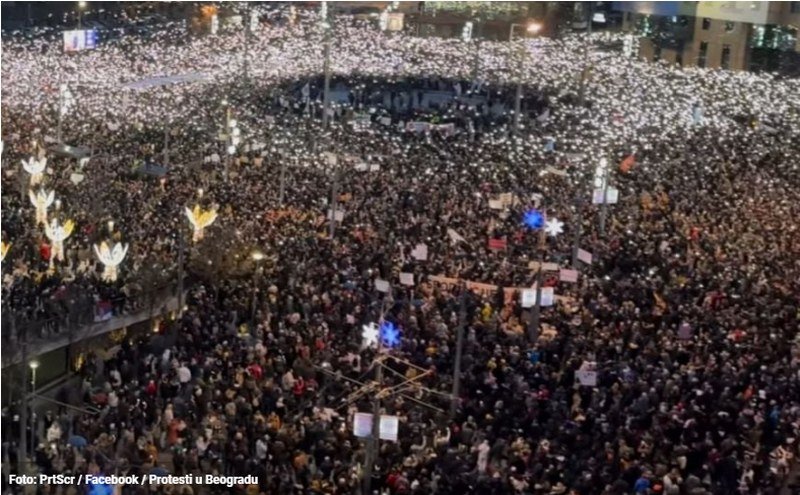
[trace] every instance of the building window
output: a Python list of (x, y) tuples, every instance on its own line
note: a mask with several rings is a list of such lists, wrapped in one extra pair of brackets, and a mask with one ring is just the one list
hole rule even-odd
[(722, 69), (730, 69), (731, 49), (730, 45), (724, 44), (722, 48), (721, 61), (721, 65), (720, 63)]
[(706, 67), (706, 60), (708, 48), (708, 42), (702, 41), (704, 42), (700, 42), (697, 62), (697, 66), (702, 68)]
[(702, 21), (702, 29), (705, 30), (709, 30), (710, 28), (711, 20), (708, 18), (703, 18)]
[(735, 22), (726, 22), (725, 25), (725, 31), (729, 33), (733, 31), (734, 31), (736, 25)]
[(796, 14), (800, 13), (800, 1), (793, 1), (791, 2), (790, 3), (790, 11), (791, 13)]

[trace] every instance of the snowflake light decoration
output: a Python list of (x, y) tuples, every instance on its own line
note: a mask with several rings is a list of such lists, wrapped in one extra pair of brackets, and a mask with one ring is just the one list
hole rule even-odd
[(536, 230), (540, 229), (544, 226), (545, 222), (544, 215), (538, 210), (533, 209), (526, 212), (523, 217), (523, 222), (528, 228)]
[(392, 348), (398, 346), (400, 342), (400, 330), (392, 323), (388, 321), (382, 321), (380, 328), (380, 337), (383, 345), (387, 347)]
[(555, 237), (563, 232), (564, 223), (560, 221), (556, 218), (546, 221), (545, 226), (545, 232), (549, 235)]
[(375, 322), (371, 322), (362, 326), (362, 345), (365, 347), (373, 347), (377, 346), (378, 342), (379, 334), (379, 329)]

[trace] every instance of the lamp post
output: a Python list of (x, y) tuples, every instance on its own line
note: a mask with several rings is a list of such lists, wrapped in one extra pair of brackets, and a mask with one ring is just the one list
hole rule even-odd
[[(36, 390), (36, 372), (39, 366), (39, 362), (33, 359), (29, 364), (31, 371), (31, 389), (32, 389), (30, 402), (31, 406), (31, 426), (30, 441), (31, 451), (35, 452), (35, 435), (37, 423), (37, 419), (35, 410), (33, 406), (33, 401), (35, 400)], [(27, 403), (24, 407), (28, 407)]]
[(458, 324), (457, 329), (456, 356), (455, 358), (453, 382), (450, 407), (450, 419), (454, 417), (457, 409), (460, 391), (461, 365), (463, 350), (463, 338), (466, 321), (466, 299), (467, 289), (465, 284), (461, 288), (461, 293), (459, 299)]
[(584, 45), (584, 65), (581, 74), (579, 90), (579, 104), (582, 108), (585, 103), (585, 93), (586, 81), (588, 77), (589, 65), (589, 47), (592, 29), (592, 25), (594, 6), (594, 2), (590, 2), (590, 8), (588, 13), (587, 32), (586, 41)]
[(258, 273), (260, 266), (260, 262), (265, 259), (265, 255), (261, 251), (257, 251), (252, 253), (251, 257), (254, 261), (256, 265), (253, 274), (253, 289), (252, 293), (251, 316), (251, 320), (255, 327), (255, 319), (257, 303), (257, 291)]
[(82, 30), (82, 19), (84, 11), (87, 5), (87, 1), (79, 1), (78, 4), (79, 15), (78, 20), (78, 30)]
[[(519, 123), (521, 110), (522, 88), (522, 58), (521, 56), (518, 64), (517, 85), (515, 98), (514, 115), (513, 128), (514, 126), (514, 133), (518, 133), (519, 129)], [(531, 23), (526, 26), (526, 32), (532, 34), (538, 33), (541, 29), (541, 24), (537, 23)], [(512, 22), (509, 33), (509, 42), (513, 42), (514, 28), (524, 26), (520, 24), (513, 24)], [(520, 47), (520, 51), (522, 52), (522, 47)]]
[(364, 488), (363, 494), (371, 494), (371, 488), (373, 468), (377, 460), (379, 449), (380, 423), (380, 412), (383, 389), (383, 365), (380, 359), (384, 347), (389, 348), (398, 343), (388, 338), (385, 325), (389, 325), (392, 329), (396, 328), (390, 323), (385, 321), (384, 317), (387, 310), (387, 304), (392, 302), (392, 291), (384, 298), (379, 319), (377, 335), (371, 334), (366, 325), (362, 334), (367, 345), (376, 346), (375, 373), (376, 387), (373, 399), (372, 429), (365, 454), (364, 476), (363, 480)]
[(321, 13), (322, 21), (322, 26), (324, 30), (324, 81), (323, 104), (323, 109), (322, 124), (323, 128), (327, 128), (329, 122), (330, 104), (330, 90), (331, 68), (331, 39), (332, 21), (328, 18), (330, 17), (327, 2), (323, 0)]
[(535, 302), (529, 323), (528, 330), (528, 339), (534, 344), (538, 336), (540, 318), (543, 275), (544, 255), (546, 248), (546, 234), (555, 237), (563, 232), (563, 223), (556, 218), (548, 220), (546, 215), (536, 210), (531, 210), (524, 215), (523, 223), (531, 229), (539, 231), (539, 235), (536, 260), (538, 264), (536, 278)]

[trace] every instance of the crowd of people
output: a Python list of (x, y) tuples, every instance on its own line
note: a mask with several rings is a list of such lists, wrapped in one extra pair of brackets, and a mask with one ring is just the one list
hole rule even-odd
[[(175, 280), (180, 259), (192, 276), (185, 310), (161, 330), (169, 338), (124, 342), (111, 359), (88, 359), (78, 396), (103, 410), (99, 416), (52, 414), (38, 428), (34, 463), (42, 473), (185, 473), (256, 474), (259, 485), (234, 487), (236, 493), (360, 493), (367, 473), (378, 493), (613, 494), (777, 494), (790, 484), (800, 429), (800, 233), (795, 222), (800, 209), (800, 82), (756, 74), (680, 67), (625, 58), (609, 36), (477, 43), (390, 33), (340, 15), (333, 24), (332, 85), (351, 94), (334, 104), (329, 126), (322, 125), (324, 31), (316, 11), (265, 12), (254, 37), (237, 30), (196, 38), (176, 29), (68, 56), (47, 42), (3, 40), (3, 240), (12, 244), (4, 260), (3, 305), (34, 318), (48, 312), (56, 290), (92, 300), (134, 294)], [(42, 229), (36, 226), (20, 161), (45, 149), (56, 131), (61, 84), (67, 84), (75, 99), (60, 118), (64, 142), (93, 150), (88, 164), (50, 154), (44, 184), (62, 203), (50, 216), (75, 219), (76, 231), (66, 242), (66, 259), (50, 270)], [(541, 329), (529, 333), (530, 309), (522, 307), (519, 291), (537, 280), (533, 260), (570, 268), (575, 241), (592, 259), (579, 262), (577, 283), (548, 271), (543, 279), (559, 298), (541, 311)], [(367, 443), (353, 433), (354, 412), (372, 412), (376, 395), (382, 413), (400, 417), (398, 441), (381, 441), (373, 468), (366, 470)], [(116, 283), (102, 282), (90, 245), (112, 237), (131, 246)], [(390, 321), (402, 330), (399, 345), (377, 352), (362, 342), (362, 325)], [(595, 169), (602, 158), (610, 164), (609, 179), (620, 200), (605, 210), (592, 202)], [(199, 242), (193, 243), (183, 209), (199, 204), (220, 214)], [(565, 223), (563, 235), (544, 238), (522, 220), (534, 207)], [(450, 414), (459, 325), (464, 323), (459, 396)], [(223, 134), (235, 119), (243, 140), (230, 157)], [(168, 174), (157, 179), (135, 172), (142, 163), (162, 163)], [(172, 493), (225, 492), (226, 486), (161, 487)], [(515, 129), (513, 112), (516, 82), (524, 84), (521, 124)], [(423, 109), (424, 94), (451, 91), (450, 101)], [(202, 74), (192, 83), (157, 84), (157, 77)], [(146, 493), (149, 486), (124, 486), (121, 493)], [(3, 435), (13, 458), (15, 437)], [(335, 210), (343, 215), (331, 227), (328, 215)], [(413, 284), (401, 283), (400, 274), (413, 274)], [(67, 493), (72, 488), (52, 486), (49, 493)], [(135, 90), (124, 85), (150, 80)]]

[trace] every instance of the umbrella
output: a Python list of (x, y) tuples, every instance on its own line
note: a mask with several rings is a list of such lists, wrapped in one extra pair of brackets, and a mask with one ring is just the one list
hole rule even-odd
[(71, 446), (79, 448), (85, 447), (88, 443), (86, 439), (82, 436), (76, 435), (74, 435), (69, 438), (68, 443)]
[(153, 467), (150, 471), (149, 474), (155, 476), (159, 476), (159, 477), (168, 475), (168, 473), (166, 469), (160, 466), (155, 466), (157, 467)]

